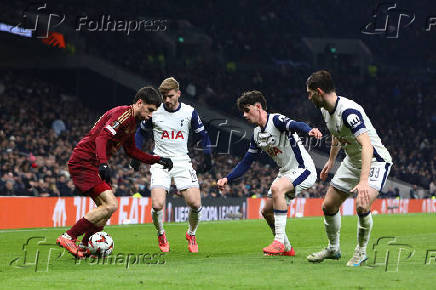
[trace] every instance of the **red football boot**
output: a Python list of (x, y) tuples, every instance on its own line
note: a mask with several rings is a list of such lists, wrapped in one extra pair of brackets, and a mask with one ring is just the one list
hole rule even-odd
[(268, 247), (263, 248), (263, 252), (267, 254), (274, 255), (283, 255), (285, 251), (284, 250), (284, 244), (278, 241), (274, 240)]
[(193, 253), (197, 253), (198, 251), (198, 245), (196, 241), (196, 236), (194, 235), (189, 235), (187, 232), (186, 234), (186, 239), (188, 242), (188, 248), (189, 252)]
[(165, 231), (162, 235), (158, 235), (158, 241), (159, 247), (162, 253), (163, 252), (168, 252), (170, 251), (170, 247), (168, 242), (166, 238)]
[(293, 247), (290, 247), (292, 248), (288, 251), (284, 251), (283, 253), (283, 256), (295, 256), (295, 251)]
[(57, 238), (56, 243), (60, 246), (64, 248), (74, 256), (78, 258), (84, 258), (84, 256), (83, 252), (79, 251), (79, 248), (76, 243), (76, 240), (71, 238), (69, 235), (63, 234)]

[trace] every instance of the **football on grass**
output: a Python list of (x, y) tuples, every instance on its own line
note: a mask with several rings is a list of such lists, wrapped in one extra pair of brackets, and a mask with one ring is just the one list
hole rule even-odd
[(112, 237), (107, 233), (105, 232), (98, 232), (94, 234), (93, 234), (89, 240), (88, 246), (89, 250), (90, 253), (95, 255), (102, 256), (107, 256), (111, 254), (113, 250), (114, 244)]

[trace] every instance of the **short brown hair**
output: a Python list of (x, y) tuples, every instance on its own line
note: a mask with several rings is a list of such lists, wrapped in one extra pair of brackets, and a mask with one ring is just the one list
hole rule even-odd
[(165, 94), (174, 89), (174, 90), (178, 91), (179, 89), (179, 84), (175, 78), (173, 77), (169, 77), (162, 81), (161, 85), (159, 86), (159, 90), (161, 94)]
[(145, 104), (152, 105), (156, 105), (156, 107), (159, 107), (162, 102), (162, 97), (158, 90), (151, 86), (147, 86), (138, 90), (133, 100), (134, 105), (140, 98)]
[(256, 90), (252, 90), (254, 91), (247, 91), (245, 92), (238, 98), (237, 102), (237, 106), (241, 112), (242, 111), (244, 110), (245, 106), (249, 105), (253, 105), (258, 102), (260, 103), (263, 109), (263, 110), (267, 110), (267, 102), (265, 98), (261, 92)]
[(329, 93), (334, 92), (336, 91), (334, 82), (331, 75), (328, 71), (324, 70), (320, 70), (315, 72), (310, 75), (306, 82), (307, 87), (310, 89), (315, 90), (318, 88), (322, 89), (325, 93)]

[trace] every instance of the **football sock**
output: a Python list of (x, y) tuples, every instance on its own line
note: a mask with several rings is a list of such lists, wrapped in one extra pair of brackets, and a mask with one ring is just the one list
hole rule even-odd
[(82, 240), (82, 244), (86, 245), (87, 247), (89, 239), (94, 233), (99, 232), (103, 230), (104, 226), (100, 226), (102, 227), (96, 227), (92, 230), (87, 231), (84, 236)]
[(363, 214), (359, 214), (357, 236), (358, 242), (360, 249), (366, 253), (366, 249), (368, 242), (370, 238), (370, 234), (372, 229), (373, 223), (371, 212), (370, 211), (368, 212)]
[(287, 251), (291, 250), (292, 246), (286, 234), (284, 236), (284, 241), (285, 251)]
[(198, 227), (200, 213), (202, 209), (202, 207), (198, 208), (200, 209), (191, 208), (189, 212), (189, 225), (188, 234), (191, 235), (195, 235), (196, 231)]
[(328, 214), (324, 212), (324, 221), (325, 229), (329, 242), (329, 248), (333, 248), (337, 250), (338, 250), (340, 246), (339, 237), (340, 239), (341, 218), (339, 211), (338, 212), (332, 215)]
[(79, 236), (80, 236), (84, 233), (95, 228), (95, 225), (83, 217), (77, 221), (76, 224), (71, 227), (72, 228), (65, 232), (74, 239), (75, 239)]
[(163, 210), (157, 210), (153, 208), (152, 207), (151, 213), (152, 211), (152, 219), (156, 229), (157, 230), (159, 235), (161, 235), (164, 233), (163, 222)]
[(284, 243), (285, 231), (287, 216), (287, 210), (274, 210), (275, 228), (275, 237), (274, 239), (279, 242)]

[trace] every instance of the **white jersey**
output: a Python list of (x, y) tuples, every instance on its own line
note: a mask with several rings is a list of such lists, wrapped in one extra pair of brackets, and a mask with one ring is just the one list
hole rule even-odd
[(179, 106), (175, 111), (169, 111), (161, 104), (157, 110), (152, 114), (152, 118), (147, 121), (141, 121), (141, 129), (145, 130), (148, 128), (153, 128), (153, 133), (155, 145), (153, 153), (159, 156), (180, 159), (189, 159), (187, 146), (190, 130), (193, 130), (194, 133), (199, 133), (205, 129), (200, 119), (196, 110), (192, 106), (182, 103)]
[[(312, 159), (302, 144), (298, 135), (293, 128), (292, 122), (298, 123), (280, 114), (268, 114), (267, 121), (265, 128), (262, 128), (258, 126), (254, 129), (254, 133), (250, 143), (249, 153), (258, 153), (260, 149), (268, 154), (277, 164), (280, 172), (283, 172), (298, 168), (306, 168), (311, 172), (316, 174), (316, 169)], [(310, 130), (310, 128), (305, 123), (304, 125)]]
[(342, 147), (346, 153), (346, 157), (344, 161), (350, 163), (357, 168), (361, 168), (361, 146), (357, 141), (356, 137), (363, 133), (367, 132), (370, 138), (371, 143), (374, 149), (372, 162), (383, 162), (392, 163), (392, 159), (388, 151), (377, 134), (376, 130), (367, 116), (363, 108), (355, 102), (347, 98), (338, 96), (334, 112), (330, 114), (327, 110), (321, 108), (322, 115), (331, 134), (338, 139)]

